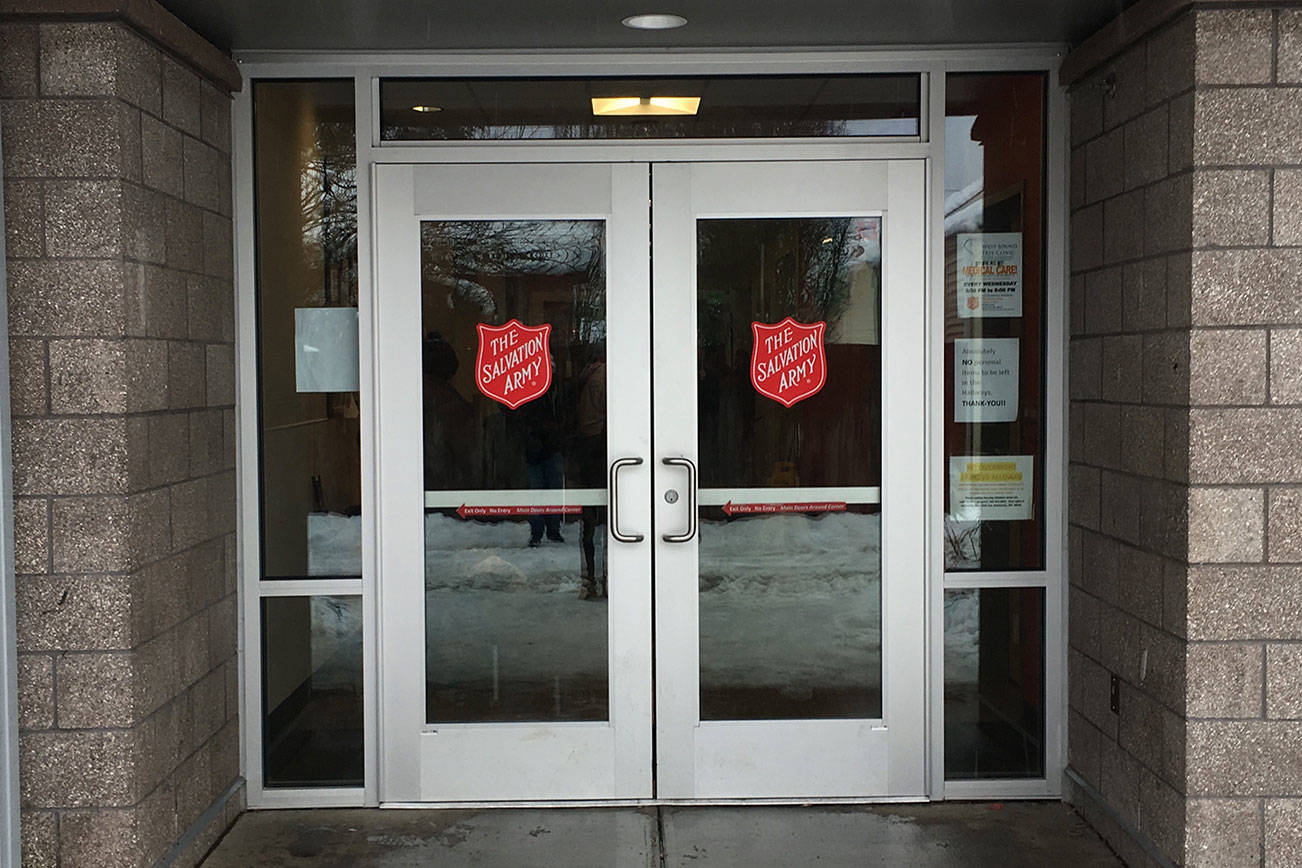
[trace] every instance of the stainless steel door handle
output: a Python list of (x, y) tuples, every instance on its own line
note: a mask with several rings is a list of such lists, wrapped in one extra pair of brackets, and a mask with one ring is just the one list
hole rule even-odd
[(688, 524), (686, 532), (682, 534), (665, 534), (661, 537), (665, 542), (676, 543), (687, 543), (695, 537), (697, 530), (697, 467), (691, 459), (683, 457), (666, 457), (661, 460), (665, 465), (683, 467), (687, 469), (688, 475), (686, 506), (688, 514)]
[(624, 534), (620, 529), (618, 499), (618, 473), (622, 467), (641, 465), (643, 461), (642, 457), (618, 458), (611, 465), (609, 473), (609, 495), (611, 506), (611, 534), (616, 541), (627, 543), (637, 543), (643, 541), (644, 537), (642, 534)]

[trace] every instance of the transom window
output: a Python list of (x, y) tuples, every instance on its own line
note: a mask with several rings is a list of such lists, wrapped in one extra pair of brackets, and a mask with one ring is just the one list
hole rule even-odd
[(382, 141), (650, 139), (681, 138), (914, 137), (920, 136), (920, 76), (916, 74), (827, 75), (587, 78), (393, 78), (380, 80)]

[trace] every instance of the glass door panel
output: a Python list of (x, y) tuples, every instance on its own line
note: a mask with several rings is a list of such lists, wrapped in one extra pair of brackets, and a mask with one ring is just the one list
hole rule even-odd
[[(922, 313), (922, 172), (916, 163), (705, 164), (654, 167), (656, 287), (694, 287), (684, 298), (656, 290), (656, 400), (658, 525), (675, 530), (657, 542), (657, 672), (675, 672), (675, 682), (658, 681), (658, 795), (673, 798), (847, 797), (922, 792), (922, 546)], [(698, 511), (695, 527), (683, 517), (682, 501)], [(884, 476), (887, 431), (894, 447)], [(892, 411), (890, 429), (883, 429), (884, 411)]]
[(881, 217), (716, 218), (697, 220), (697, 363), (700, 466), (700, 714), (702, 720), (851, 718), (881, 717), (880, 529), (881, 427), (880, 339)]
[(427, 723), (609, 719), (607, 621), (605, 605), (576, 605), (576, 600), (600, 602), (605, 586), (606, 352), (605, 222), (600, 220), (434, 221), (421, 221), (423, 442), (425, 499), (426, 719)]

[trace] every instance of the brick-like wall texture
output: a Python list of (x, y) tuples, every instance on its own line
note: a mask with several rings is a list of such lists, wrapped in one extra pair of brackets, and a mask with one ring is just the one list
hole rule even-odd
[(193, 865), (240, 810), (237, 712), (233, 334), (229, 95), (123, 22), (0, 22), (0, 82), (12, 380), (21, 739), (21, 793), (24, 866), (144, 866), (164, 860)]
[[(1302, 865), (1302, 471), (1302, 82), (1302, 11), (1279, 8), (1209, 8), (1196, 3), (1074, 84), (1071, 93), (1072, 189), (1071, 449), (1069, 515), (1072, 552), (1069, 672), (1071, 767), (1095, 793), (1077, 793), (1076, 802), (1131, 865), (1171, 863), (1193, 866)], [(1128, 836), (1095, 800), (1096, 795), (1145, 841)], [(1120, 679), (1119, 714), (1109, 708), (1109, 681)]]
[[(1192, 37), (1184, 21), (1134, 46), (1071, 91), (1071, 281), (1069, 525), (1069, 747), (1071, 767), (1122, 816), (1176, 862), (1183, 848), (1185, 773), (1185, 584), (1187, 564), (1190, 213), (1191, 189), (1189, 126), (1193, 110)], [(1151, 858), (1085, 799), (1077, 802), (1131, 866)], [(1118, 712), (1110, 704), (1112, 677), (1119, 679)]]

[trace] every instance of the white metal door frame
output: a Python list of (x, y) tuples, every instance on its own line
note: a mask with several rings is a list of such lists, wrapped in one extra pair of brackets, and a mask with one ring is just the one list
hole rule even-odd
[(698, 538), (684, 545), (666, 542), (656, 533), (656, 671), (672, 673), (657, 680), (658, 795), (671, 799), (766, 798), (924, 797), (926, 790), (924, 607), (925, 599), (925, 402), (925, 314), (916, 301), (925, 288), (925, 163), (917, 160), (776, 163), (701, 163), (657, 165), (653, 172), (654, 353), (655, 503), (657, 528), (677, 528), (683, 521), (683, 507), (658, 496), (664, 490), (683, 487), (682, 471), (662, 461), (683, 456), (699, 464), (697, 435), (696, 224), (697, 218), (761, 216), (883, 216), (882, 277), (882, 667), (883, 711), (882, 720), (701, 721), (699, 707)]
[[(1066, 470), (1066, 308), (1067, 109), (1065, 92), (1051, 79), (1066, 53), (1063, 45), (1045, 44), (852, 49), (658, 52), (341, 54), (334, 52), (246, 52), (235, 57), (245, 79), (348, 78), (355, 84), (358, 203), (371, 202), (370, 166), (387, 162), (626, 161), (927, 158), (928, 162), (927, 224), (930, 231), (926, 300), (928, 346), (943, 340), (943, 237), (945, 77), (950, 72), (1043, 71), (1049, 75), (1046, 208), (1046, 421), (1046, 569), (1011, 575), (944, 573), (940, 509), (928, 508), (927, 605), (928, 798), (1054, 798), (1061, 795), (1066, 757), (1066, 529), (1063, 505)], [(380, 687), (377, 604), (378, 538), (374, 519), (363, 524), (363, 578), (271, 583), (260, 578), (254, 208), (251, 95), (249, 86), (236, 95), (232, 121), (233, 189), (237, 335), (237, 482), (239, 509), (241, 760), (250, 808), (378, 805), (378, 702)], [(400, 147), (379, 142), (378, 81), (387, 75), (512, 75), (527, 70), (532, 74), (573, 75), (915, 72), (923, 74), (923, 135), (912, 141), (850, 140), (843, 141), (675, 142), (490, 143), (471, 146), (423, 145)], [(977, 586), (1037, 586), (1046, 588), (1046, 777), (1037, 780), (945, 781), (943, 761), (943, 604), (945, 589)], [(364, 787), (322, 788), (266, 788), (262, 778), (260, 609), (263, 598), (308, 594), (357, 594), (363, 599)], [(371, 310), (375, 293), (374, 215), (368, 207), (358, 208), (362, 474), (364, 514), (376, 513), (375, 329)], [(934, 504), (943, 499), (943, 366), (938, 353), (928, 354), (927, 499)]]
[[(422, 219), (457, 220), (605, 219), (606, 223), (606, 340), (619, 351), (608, 352), (608, 450), (610, 457), (646, 457), (651, 445), (645, 406), (651, 375), (642, 360), (650, 353), (649, 325), (643, 313), (649, 305), (647, 170), (638, 164), (377, 165), (373, 176), (378, 260), (385, 293), (376, 303), (377, 340), (381, 351), (375, 406), (386, 422), (378, 432), (379, 483), (387, 495), (379, 505), (381, 593), (379, 597), (382, 725), (380, 731), (381, 802), (650, 798), (652, 753), (649, 727), (641, 723), (651, 719), (651, 564), (649, 543), (607, 545), (611, 582), (607, 613), (610, 713), (606, 722), (434, 724), (425, 723), (425, 492), (419, 468), (423, 466), (421, 394), (421, 283), (420, 224)], [(624, 527), (650, 529), (646, 464), (621, 473)]]
[[(652, 192), (655, 246), (647, 263), (647, 167), (640, 164), (383, 165), (373, 175), (378, 260), (385, 293), (375, 306), (380, 363), (375, 406), (386, 422), (379, 432), (381, 566), (381, 798), (382, 803), (647, 798), (669, 799), (922, 797), (925, 793), (924, 680), (924, 496), (923, 311), (914, 302), (923, 284), (925, 233), (923, 220), (924, 164), (916, 161), (672, 164), (657, 167)], [(487, 724), (425, 725), (423, 644), (411, 640), (425, 635), (423, 490), (419, 479), (421, 410), (409, 396), (420, 391), (420, 219), (608, 218), (608, 302), (610, 457), (648, 458), (657, 491), (682, 484), (660, 462), (666, 456), (696, 457), (695, 231), (699, 216), (781, 215), (883, 216), (883, 717), (878, 720), (700, 722), (698, 704), (696, 544), (672, 545), (651, 534), (652, 489), (628, 488), (624, 516), (648, 541), (611, 546), (611, 722), (607, 724)], [(657, 550), (656, 634), (652, 643), (650, 541)], [(671, 527), (682, 510), (657, 498), (656, 528)], [(653, 324), (646, 321), (651, 266), (658, 286)], [(651, 769), (651, 720), (656, 720), (657, 766)], [(632, 487), (647, 475), (638, 468), (624, 481)], [(650, 419), (655, 419), (656, 454), (650, 455)], [(652, 687), (650, 654), (658, 656), (657, 677)]]

